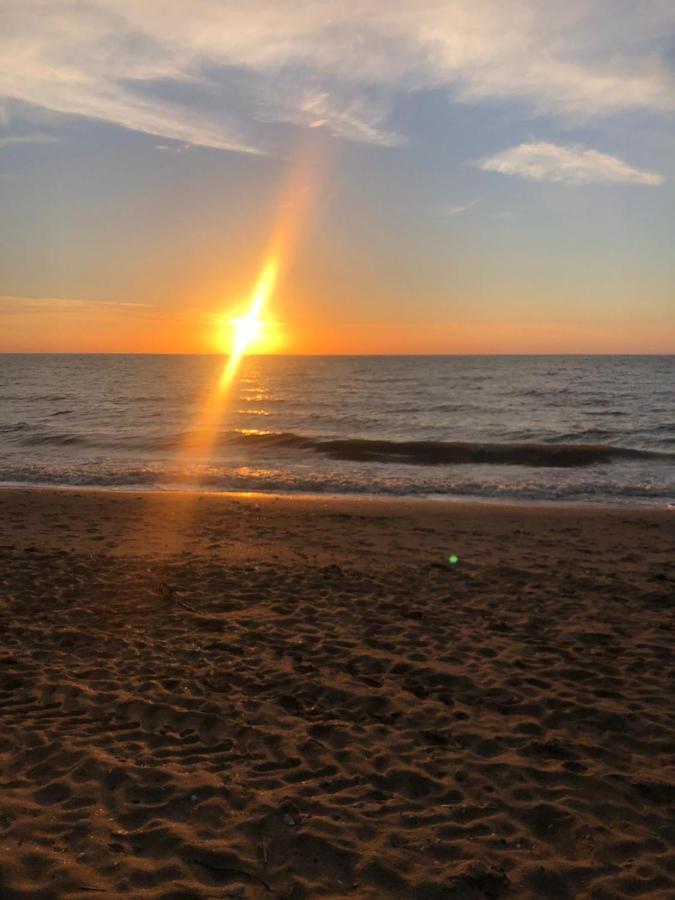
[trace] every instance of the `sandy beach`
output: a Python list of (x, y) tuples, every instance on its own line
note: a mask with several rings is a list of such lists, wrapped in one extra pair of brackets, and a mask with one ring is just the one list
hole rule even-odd
[(7, 488), (0, 498), (0, 898), (284, 898), (347, 897), (380, 898), (671, 898), (675, 893), (675, 724), (672, 645), (675, 614), (675, 510), (170, 494)]

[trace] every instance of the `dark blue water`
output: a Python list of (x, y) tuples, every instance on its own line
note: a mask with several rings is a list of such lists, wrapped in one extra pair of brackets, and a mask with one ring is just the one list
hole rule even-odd
[(154, 356), (0, 355), (0, 482), (121, 487), (205, 489), (228, 491), (292, 491), (666, 504), (675, 501), (675, 357), (257, 357), (244, 359), (238, 380), (222, 405), (222, 415), (207, 456), (193, 456), (184, 450), (198, 440), (199, 407), (224, 363), (217, 357)]

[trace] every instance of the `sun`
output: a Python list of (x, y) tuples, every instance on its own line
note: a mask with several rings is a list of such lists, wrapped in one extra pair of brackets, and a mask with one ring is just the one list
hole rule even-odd
[(255, 310), (249, 309), (234, 315), (230, 312), (215, 316), (211, 340), (211, 344), (216, 351), (228, 357), (232, 356), (241, 357), (249, 353), (256, 352), (264, 353), (268, 352), (273, 328), (276, 323), (269, 321), (261, 315), (257, 315)]
[(245, 317), (231, 319), (230, 322), (234, 329), (234, 338), (232, 344), (232, 353), (235, 355), (243, 355), (260, 344), (260, 349), (264, 348), (264, 332), (266, 324), (260, 317), (255, 309), (251, 309)]
[(273, 318), (260, 314), (255, 309), (251, 309), (243, 315), (224, 319), (220, 344), (222, 352), (235, 359), (240, 359), (249, 354), (266, 354), (278, 352), (284, 345), (283, 323)]
[[(272, 331), (273, 323), (262, 317), (263, 310), (273, 291), (277, 280), (278, 266), (275, 259), (270, 259), (263, 268), (252, 295), (248, 310), (243, 316), (225, 321), (226, 329), (220, 328), (222, 350), (229, 355), (221, 380), (221, 387), (227, 386), (235, 376), (243, 356), (253, 350), (264, 352), (270, 349), (274, 342)], [(231, 335), (233, 329), (232, 337), (228, 341), (228, 331)]]

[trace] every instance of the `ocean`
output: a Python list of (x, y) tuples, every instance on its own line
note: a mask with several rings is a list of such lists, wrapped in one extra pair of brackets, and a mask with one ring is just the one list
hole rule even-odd
[(93, 355), (0, 355), (0, 483), (13, 484), (88, 486), (115, 488), (380, 495), (671, 505), (675, 503), (675, 356), (246, 357), (224, 406), (207, 455), (192, 457), (181, 450), (200, 438), (194, 432), (203, 398), (222, 370), (223, 359), (212, 356)]

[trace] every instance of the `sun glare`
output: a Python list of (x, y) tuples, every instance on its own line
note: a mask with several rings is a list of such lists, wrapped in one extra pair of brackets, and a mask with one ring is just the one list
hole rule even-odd
[(242, 357), (253, 349), (264, 350), (270, 324), (263, 318), (263, 310), (273, 291), (276, 283), (278, 271), (278, 264), (276, 259), (271, 259), (264, 267), (253, 292), (249, 308), (244, 316), (230, 320), (229, 324), (234, 330), (227, 363), (225, 367), (221, 381), (221, 387), (229, 385), (235, 376), (240, 364)]
[(260, 341), (261, 333), (264, 328), (264, 322), (259, 318), (255, 316), (255, 311), (251, 311), (248, 315), (243, 318), (232, 319), (231, 322), (235, 329), (235, 337), (233, 348), (234, 353), (240, 352), (243, 354), (255, 348), (256, 344)]

